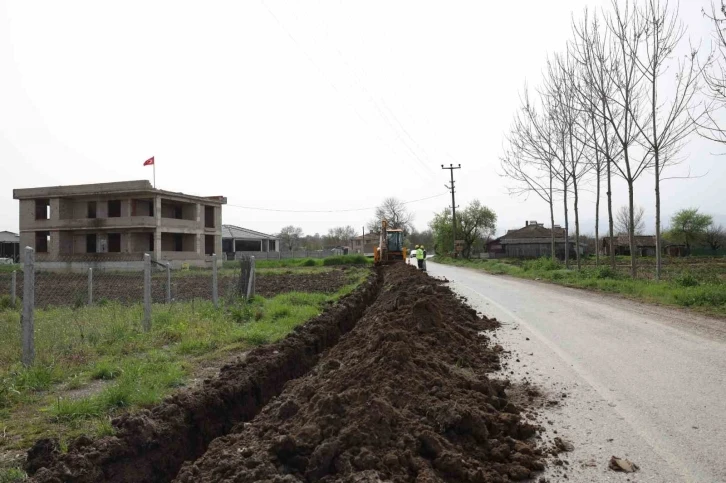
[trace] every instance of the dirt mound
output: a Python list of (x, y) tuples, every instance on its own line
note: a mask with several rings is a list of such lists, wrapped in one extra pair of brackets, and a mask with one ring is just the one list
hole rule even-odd
[(336, 344), (341, 336), (352, 329), (379, 292), (383, 279), (378, 273), (351, 294), (320, 316), (297, 328), (285, 339), (275, 344), (255, 349), (242, 361), (223, 367), (217, 378), (207, 380), (197, 389), (178, 392), (152, 409), (121, 417), (113, 421), (118, 435), (93, 441), (83, 436), (71, 443), (67, 454), (61, 454), (55, 441), (41, 440), (28, 452), (27, 470), (36, 482), (169, 482), (176, 474), (184, 461), (195, 459), (204, 453), (210, 441), (229, 432), (235, 424), (252, 419), (269, 400), (280, 393), (287, 381), (305, 374), (318, 362), (321, 353)]
[(288, 382), (280, 396), (267, 405), (252, 422), (237, 425), (230, 434), (213, 441), (203, 457), (182, 467), (176, 482), (262, 481), (279, 482), (311, 481), (498, 482), (526, 479), (543, 468), (540, 452), (526, 442), (537, 429), (522, 420), (518, 409), (506, 399), (506, 381), (491, 381), (486, 374), (499, 366), (498, 356), (483, 331), (496, 327), (496, 322), (478, 318), (474, 310), (468, 308), (445, 286), (404, 264), (387, 268), (381, 294), (353, 330), (326, 354), (308, 375)]

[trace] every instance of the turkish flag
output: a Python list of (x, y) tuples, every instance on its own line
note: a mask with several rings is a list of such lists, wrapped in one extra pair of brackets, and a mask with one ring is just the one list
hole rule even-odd
[(154, 158), (152, 155), (152, 157), (146, 160), (143, 164), (143, 166), (155, 165), (154, 164)]

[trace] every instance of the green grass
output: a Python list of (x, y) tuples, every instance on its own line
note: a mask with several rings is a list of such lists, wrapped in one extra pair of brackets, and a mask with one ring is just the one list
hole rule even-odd
[[(368, 265), (373, 263), (373, 259), (360, 255), (341, 255), (324, 258), (315, 258), (277, 259), (259, 259), (255, 261), (256, 268), (262, 269), (273, 268), (290, 268), (313, 267), (348, 265)], [(235, 261), (228, 261), (223, 264), (225, 269), (235, 269), (239, 267), (239, 262)]]
[(242, 301), (216, 310), (211, 302), (196, 302), (153, 305), (152, 331), (145, 333), (141, 327), (142, 306), (126, 306), (113, 302), (100, 306), (72, 308), (57, 307), (37, 310), (35, 314), (35, 331), (36, 364), (26, 369), (20, 363), (20, 314), (18, 309), (0, 310), (0, 417), (0, 427), (13, 437), (0, 439), (0, 449), (25, 449), (39, 437), (60, 436), (62, 443), (80, 434), (108, 434), (112, 429), (107, 421), (116, 413), (153, 405), (185, 382), (197, 368), (210, 361), (227, 359), (231, 354), (278, 340), (302, 323), (319, 314), (331, 302), (354, 290), (370, 273), (368, 269), (354, 268), (347, 272), (348, 284), (333, 294), (292, 292), (269, 298), (255, 297), (249, 302)]
[(14, 483), (19, 482), (26, 481), (27, 477), (26, 473), (22, 469), (18, 468), (0, 468), (0, 483)]
[(623, 295), (635, 299), (652, 303), (690, 308), (711, 315), (726, 316), (726, 267), (712, 264), (688, 265), (683, 262), (676, 262), (679, 269), (668, 267), (664, 270), (666, 277), (660, 281), (653, 280), (647, 264), (641, 260), (642, 266), (638, 268), (642, 278), (631, 279), (628, 275), (627, 267), (617, 267), (615, 271), (610, 266), (601, 265), (597, 267), (586, 262), (581, 270), (567, 269), (559, 262), (545, 258), (534, 260), (468, 260), (437, 257), (436, 262), (445, 264), (475, 268), (494, 274), (504, 274), (517, 277), (550, 282), (562, 285)]

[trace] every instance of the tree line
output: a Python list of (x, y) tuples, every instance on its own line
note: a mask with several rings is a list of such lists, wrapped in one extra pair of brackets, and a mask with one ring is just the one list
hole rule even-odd
[[(656, 279), (661, 275), (662, 241), (661, 200), (665, 170), (682, 162), (681, 151), (689, 136), (696, 133), (720, 143), (726, 143), (726, 131), (719, 125), (717, 112), (721, 110), (726, 100), (726, 44), (721, 27), (725, 10), (713, 9), (707, 17), (713, 22), (715, 47), (705, 55), (699, 55), (699, 46), (685, 45), (686, 26), (679, 20), (677, 8), (664, 0), (643, 0), (623, 3), (612, 0), (609, 8), (598, 11), (585, 10), (571, 21), (571, 37), (562, 51), (548, 57), (540, 84), (533, 90), (526, 85), (506, 138), (500, 162), (503, 173), (510, 181), (510, 193), (514, 195), (534, 195), (548, 205), (552, 227), (556, 209), (563, 213), (565, 233), (565, 264), (569, 267), (570, 222), (574, 221), (576, 267), (580, 269), (580, 201), (583, 190), (595, 188), (595, 238), (600, 239), (601, 198), (604, 189), (609, 237), (614, 240), (616, 222), (627, 229), (631, 258), (631, 275), (635, 277), (637, 268), (635, 238), (638, 214), (635, 202), (635, 182), (645, 176), (651, 176), (655, 201)], [(628, 202), (625, 213), (613, 212), (612, 189), (617, 179), (627, 184)], [(555, 256), (554, 231), (551, 240), (551, 256)], [(610, 265), (615, 266), (614, 250), (610, 249)], [(600, 263), (598, 250), (595, 263)]]

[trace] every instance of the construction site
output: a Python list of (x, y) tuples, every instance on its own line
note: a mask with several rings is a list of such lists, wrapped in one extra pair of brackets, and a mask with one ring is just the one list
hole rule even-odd
[(279, 342), (249, 351), (195, 388), (178, 392), (151, 409), (123, 415), (112, 422), (117, 434), (96, 440), (82, 436), (71, 442), (63, 453), (51, 439), (39, 440), (28, 453), (27, 470), (35, 482), (213, 482), (294, 481), (499, 482), (527, 480), (545, 468), (545, 451), (531, 407), (533, 391), (512, 387), (502, 370), (502, 347), (491, 342), (499, 323), (474, 311), (444, 283), (402, 262), (375, 269), (359, 288)]

